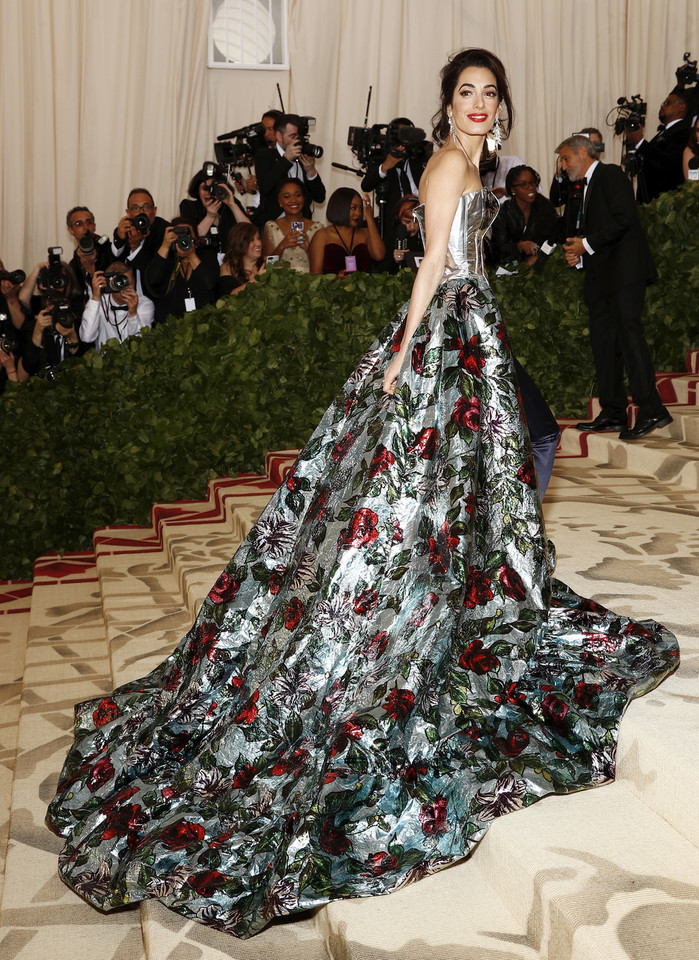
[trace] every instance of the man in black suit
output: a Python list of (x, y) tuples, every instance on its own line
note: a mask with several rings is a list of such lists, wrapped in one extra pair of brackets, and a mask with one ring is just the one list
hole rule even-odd
[(657, 197), (663, 192), (673, 189), (684, 182), (682, 163), (682, 156), (690, 135), (691, 123), (690, 109), (691, 103), (689, 92), (682, 88), (675, 88), (666, 98), (661, 105), (658, 116), (661, 124), (657, 133), (650, 141), (646, 140), (643, 127), (625, 132), (626, 139), (634, 146), (641, 162), (637, 182), (637, 199), (639, 203), (645, 203)]
[[(619, 431), (621, 440), (634, 440), (673, 421), (658, 395), (650, 352), (643, 333), (641, 318), (646, 284), (658, 276), (641, 226), (631, 184), (619, 166), (599, 162), (596, 148), (585, 136), (574, 136), (563, 141), (557, 149), (562, 167), (572, 181), (585, 180), (581, 235), (567, 238), (565, 247), (568, 265), (578, 267), (581, 263), (585, 270), (584, 294), (590, 317), (590, 334), (602, 409), (594, 421), (577, 424), (578, 429), (595, 432)], [(639, 408), (635, 427), (627, 427), (627, 394), (624, 383), (625, 368), (633, 401)]]
[(415, 126), (408, 118), (399, 117), (392, 120), (387, 130), (388, 151), (381, 163), (374, 159), (367, 164), (367, 171), (361, 182), (361, 191), (366, 192), (376, 191), (376, 197), (384, 212), (380, 218), (381, 232), (386, 248), (386, 255), (379, 268), (383, 271), (395, 272), (397, 268), (393, 256), (395, 247), (397, 224), (395, 215), (399, 202), (403, 196), (417, 196), (420, 180), (426, 164), (426, 160), (407, 156), (406, 147), (399, 142), (396, 134), (403, 128)]
[(157, 207), (150, 192), (145, 188), (136, 187), (130, 191), (125, 212), (114, 231), (111, 249), (113, 256), (117, 259), (128, 263), (135, 275), (137, 294), (143, 295), (141, 277), (150, 261), (157, 253), (162, 243), (168, 222), (157, 215)]
[[(326, 189), (315, 167), (315, 159), (303, 153), (299, 130), (303, 123), (300, 117), (294, 114), (283, 114), (274, 123), (276, 143), (273, 149), (262, 149), (255, 154), (255, 164), (258, 186), (261, 198), (261, 206), (264, 212), (264, 221), (277, 218), (282, 212), (277, 200), (277, 190), (280, 183), (287, 178), (298, 178), (304, 185), (308, 198), (318, 204), (325, 200)], [(308, 199), (303, 209), (303, 216), (310, 219), (311, 215), (310, 201)]]

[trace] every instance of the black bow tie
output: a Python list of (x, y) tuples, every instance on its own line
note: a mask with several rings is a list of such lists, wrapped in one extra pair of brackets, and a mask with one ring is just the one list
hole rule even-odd
[(113, 303), (111, 306), (113, 311), (123, 311), (128, 310), (128, 305), (124, 304), (117, 304)]

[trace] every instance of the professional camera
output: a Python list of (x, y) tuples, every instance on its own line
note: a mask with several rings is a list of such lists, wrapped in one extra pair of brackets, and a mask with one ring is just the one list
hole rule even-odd
[(119, 272), (105, 274), (105, 284), (101, 289), (101, 293), (118, 293), (126, 289), (130, 284), (130, 279), (128, 275)]
[[(215, 156), (219, 164), (228, 164), (232, 166), (243, 166), (252, 167), (254, 163), (255, 153), (260, 150), (265, 149), (266, 145), (264, 137), (265, 129), (263, 124), (255, 123), (219, 136), (214, 146)], [(221, 142), (232, 140), (236, 142)]]
[(691, 54), (689, 51), (684, 53), (683, 58), (683, 65), (676, 69), (676, 76), (678, 84), (683, 87), (690, 86), (695, 83), (699, 83), (699, 74), (697, 71), (697, 60), (691, 60)]
[(48, 266), (40, 268), (37, 278), (38, 285), (43, 289), (60, 293), (66, 290), (68, 283), (68, 279), (63, 269), (61, 262), (61, 257), (63, 250), (60, 246), (48, 247)]
[[(607, 126), (613, 126), (615, 135), (620, 136), (629, 131), (634, 131), (642, 128), (645, 124), (647, 105), (641, 98), (640, 93), (628, 100), (624, 97), (618, 98), (616, 107), (611, 109), (606, 119)], [(616, 114), (613, 121), (609, 122), (613, 114)]]
[(212, 180), (211, 184), (202, 183), (202, 189), (210, 195), (214, 199), (223, 202), (229, 197), (229, 189), (227, 183), (227, 170), (226, 165), (208, 161), (204, 163), (201, 171), (206, 180)]
[(12, 271), (0, 270), (0, 281), (4, 280), (9, 282), (14, 285), (22, 284), (26, 278), (26, 274), (23, 270), (20, 269)]
[(220, 240), (216, 237), (194, 237), (187, 226), (183, 224), (171, 227), (176, 235), (175, 244), (179, 251), (183, 253), (187, 253), (193, 249), (212, 248), (220, 248)]
[(66, 297), (58, 293), (53, 293), (49, 292), (45, 299), (45, 306), (51, 309), (52, 328), (55, 330), (58, 324), (67, 329), (73, 328), (78, 319), (70, 303)]
[(376, 124), (370, 127), (350, 127), (348, 133), (348, 144), (362, 166), (366, 166), (371, 161), (382, 162), (388, 154), (398, 158), (409, 157), (424, 163), (430, 156), (434, 145), (425, 139), (425, 130), (409, 125)]
[(130, 221), (135, 228), (144, 236), (150, 231), (151, 225), (148, 216), (144, 213), (140, 213), (130, 219)]
[(298, 139), (302, 145), (301, 154), (318, 159), (323, 156), (323, 148), (318, 145), (310, 143), (308, 139), (309, 126), (315, 126), (315, 118), (308, 116), (299, 116), (298, 133)]
[(0, 313), (0, 349), (8, 353), (12, 353), (18, 348), (19, 342), (15, 334), (7, 314)]
[(98, 245), (102, 247), (109, 242), (109, 238), (105, 235), (101, 236), (91, 233), (87, 233), (82, 236), (78, 242), (79, 249), (85, 256), (90, 257), (96, 254)]

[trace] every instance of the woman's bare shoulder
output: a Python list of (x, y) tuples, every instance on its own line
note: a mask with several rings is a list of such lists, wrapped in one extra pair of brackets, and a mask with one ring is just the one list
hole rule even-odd
[(421, 179), (421, 199), (423, 194), (423, 182), (426, 187), (442, 181), (447, 181), (451, 184), (457, 182), (463, 185), (459, 192), (461, 192), (468, 178), (468, 163), (463, 153), (459, 150), (443, 147), (429, 159)]

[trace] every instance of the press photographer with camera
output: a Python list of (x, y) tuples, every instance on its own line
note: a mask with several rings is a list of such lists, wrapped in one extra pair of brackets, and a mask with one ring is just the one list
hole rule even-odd
[(2, 260), (0, 260), (0, 393), (3, 392), (8, 381), (18, 382), (26, 378), (26, 372), (20, 362), (24, 349), (27, 321), (29, 312), (19, 299), (20, 287), (27, 277), (22, 269), (7, 271)]
[(195, 234), (200, 237), (207, 237), (217, 245), (219, 251), (225, 250), (228, 234), (236, 223), (251, 222), (249, 217), (227, 183), (222, 169), (218, 164), (207, 161), (191, 180), (188, 186), (188, 196), (179, 203), (180, 216), (184, 221), (195, 225)]
[(120, 261), (115, 261), (103, 272), (98, 270), (93, 277), (92, 296), (84, 308), (79, 330), (81, 340), (92, 343), (99, 351), (109, 339), (116, 339), (121, 342), (131, 336), (139, 335), (143, 328), (152, 326), (155, 310), (154, 302), (144, 295), (138, 295), (135, 285), (134, 274), (130, 267)]
[(663, 192), (673, 189), (684, 182), (682, 159), (691, 129), (691, 92), (678, 86), (674, 88), (661, 104), (658, 115), (660, 122), (657, 134), (650, 140), (646, 140), (643, 125), (626, 130), (625, 135), (627, 141), (633, 146), (640, 161), (640, 168), (637, 184), (637, 201), (644, 204), (657, 197)]
[(391, 214), (401, 197), (405, 195), (417, 195), (420, 181), (428, 158), (424, 146), (424, 132), (415, 127), (410, 118), (396, 117), (388, 125), (386, 131), (386, 149), (383, 159), (375, 158), (368, 160), (366, 173), (361, 182), (361, 190), (367, 192), (376, 191), (376, 198), (388, 214), (383, 217), (383, 230), (382, 235), (388, 253), (377, 269), (395, 273), (397, 266), (393, 257), (397, 225)]
[(276, 145), (272, 150), (264, 149), (255, 154), (255, 165), (264, 221), (276, 219), (282, 211), (276, 195), (282, 180), (292, 178), (302, 181), (306, 194), (306, 201), (303, 208), (303, 217), (311, 219), (312, 214), (311, 203), (320, 204), (325, 200), (326, 190), (315, 164), (316, 159), (322, 156), (322, 148), (308, 141), (309, 118), (291, 114), (282, 114), (274, 123)]
[(70, 262), (71, 269), (79, 285), (73, 290), (76, 295), (80, 289), (84, 303), (91, 296), (92, 277), (97, 270), (105, 270), (113, 258), (108, 237), (97, 235), (94, 214), (84, 206), (74, 206), (66, 215), (67, 230), (76, 242), (76, 249)]
[(218, 244), (208, 237), (196, 236), (196, 225), (181, 217), (176, 217), (166, 228), (161, 246), (146, 267), (144, 282), (147, 293), (155, 303), (154, 325), (166, 320), (169, 315), (180, 317), (216, 300), (215, 288), (219, 275), (217, 252)]
[(155, 256), (161, 244), (168, 221), (157, 215), (157, 207), (150, 192), (144, 188), (136, 187), (129, 192), (125, 212), (114, 231), (111, 246), (112, 255), (118, 260), (128, 263), (134, 273), (136, 292), (141, 287), (139, 275), (143, 273), (150, 259)]
[(37, 265), (27, 279), (20, 292), (20, 298), (27, 298), (29, 292), (29, 308), (34, 318), (21, 365), (28, 376), (41, 375), (54, 380), (62, 363), (72, 358), (82, 356), (92, 345), (81, 340), (78, 332), (83, 306), (83, 300), (78, 283), (70, 266), (61, 260), (62, 248), (58, 246), (49, 248), (47, 261)]

